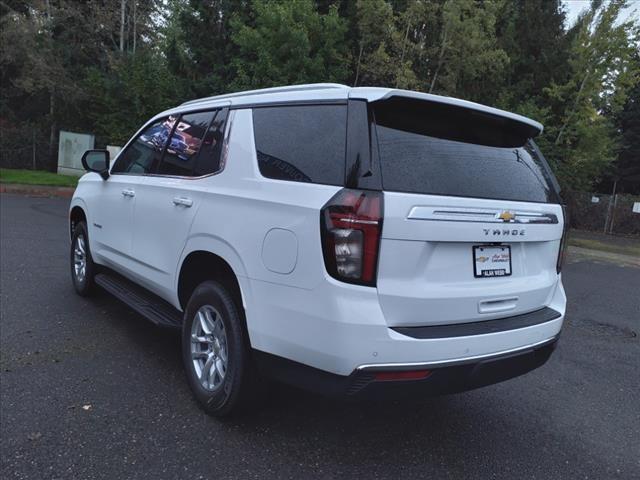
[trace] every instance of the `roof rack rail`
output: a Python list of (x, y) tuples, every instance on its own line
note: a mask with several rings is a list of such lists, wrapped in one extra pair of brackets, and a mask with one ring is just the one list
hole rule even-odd
[(183, 103), (180, 105), (191, 105), (208, 101), (247, 96), (259, 94), (265, 94), (289, 92), (329, 89), (348, 88), (346, 85), (334, 83), (318, 83), (314, 84), (307, 84), (288, 86), (276, 87), (231, 93), (191, 100)]

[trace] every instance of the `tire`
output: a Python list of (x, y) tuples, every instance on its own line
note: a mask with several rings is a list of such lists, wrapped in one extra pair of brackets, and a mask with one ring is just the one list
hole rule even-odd
[(87, 296), (91, 294), (95, 288), (94, 279), (97, 268), (93, 261), (90, 250), (86, 223), (83, 221), (77, 223), (73, 231), (70, 252), (70, 266), (72, 281), (75, 289), (78, 294), (82, 296)]
[[(229, 416), (246, 410), (257, 397), (260, 382), (251, 355), (249, 340), (244, 324), (243, 311), (234, 301), (228, 289), (216, 281), (205, 281), (197, 287), (189, 300), (185, 313), (182, 334), (182, 349), (183, 361), (189, 385), (202, 408), (209, 414), (219, 417)], [(194, 341), (194, 336), (203, 341)]]

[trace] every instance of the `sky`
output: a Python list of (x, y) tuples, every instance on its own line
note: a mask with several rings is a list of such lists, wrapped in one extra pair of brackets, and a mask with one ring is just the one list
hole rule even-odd
[[(589, 7), (590, 0), (564, 0), (564, 3), (567, 7), (567, 25), (570, 26), (574, 23), (580, 13)], [(629, 6), (621, 13), (621, 19), (624, 20), (634, 18), (638, 21), (640, 21), (640, 0), (629, 0)]]

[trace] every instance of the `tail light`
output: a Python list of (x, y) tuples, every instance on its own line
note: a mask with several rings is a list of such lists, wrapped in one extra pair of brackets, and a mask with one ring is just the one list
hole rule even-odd
[(381, 233), (382, 229), (383, 197), (381, 192), (343, 189), (330, 199), (321, 211), (321, 232), (324, 260), (327, 271), (332, 277), (345, 282), (372, 286), (376, 285), (376, 274)]
[(562, 237), (560, 243), (558, 254), (556, 268), (558, 274), (561, 272), (562, 266), (564, 260), (566, 248), (568, 230), (569, 228), (568, 214), (566, 206), (562, 205), (563, 221), (563, 232)]

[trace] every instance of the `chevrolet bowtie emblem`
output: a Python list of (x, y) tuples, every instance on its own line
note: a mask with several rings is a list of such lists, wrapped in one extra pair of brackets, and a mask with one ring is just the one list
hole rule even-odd
[(505, 222), (509, 222), (515, 219), (516, 215), (512, 212), (506, 210), (496, 214), (496, 219), (499, 219)]

